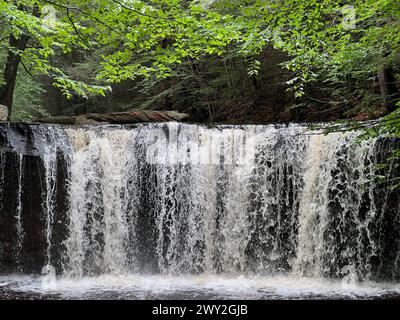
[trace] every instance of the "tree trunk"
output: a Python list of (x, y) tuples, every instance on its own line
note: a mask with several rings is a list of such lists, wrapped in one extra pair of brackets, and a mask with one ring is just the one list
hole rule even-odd
[(18, 40), (15, 36), (11, 34), (9, 40), (9, 46), (11, 49), (9, 50), (3, 76), (4, 80), (4, 84), (0, 88), (0, 103), (8, 107), (8, 121), (11, 115), (14, 91), (16, 80), (18, 67), (21, 60), (20, 54), (12, 51), (16, 49), (19, 51), (25, 51), (29, 38), (30, 37), (22, 34)]
[(62, 116), (46, 118), (37, 119), (36, 122), (46, 123), (69, 124), (77, 124), (81, 125), (88, 124), (98, 124), (102, 123), (121, 124), (130, 124), (148, 122), (159, 122), (178, 121), (182, 121), (189, 118), (189, 115), (184, 113), (180, 113), (176, 111), (142, 110), (133, 109), (129, 111), (100, 114), (94, 113), (82, 114), (78, 116)]
[(384, 100), (384, 102), (387, 112), (393, 112), (396, 108), (396, 103), (400, 98), (400, 93), (396, 85), (396, 80), (394, 76), (393, 71), (391, 67), (386, 67), (380, 72), (378, 77), (379, 81), (380, 90)]

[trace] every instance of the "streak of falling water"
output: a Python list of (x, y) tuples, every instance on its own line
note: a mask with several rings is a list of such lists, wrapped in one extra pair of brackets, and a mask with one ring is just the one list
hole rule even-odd
[(70, 216), (70, 235), (66, 242), (67, 252), (69, 262), (65, 271), (72, 276), (81, 276), (85, 274), (94, 274), (100, 272), (109, 272), (117, 274), (126, 272), (127, 262), (127, 253), (128, 231), (127, 214), (123, 209), (127, 207), (121, 196), (123, 176), (126, 174), (124, 156), (133, 156), (125, 147), (129, 139), (134, 139), (134, 133), (126, 130), (109, 130), (102, 133), (91, 131), (66, 129), (74, 148), (71, 166), (70, 197), (71, 201)]
[(18, 162), (18, 181), (17, 202), (16, 217), (17, 243), (16, 247), (17, 251), (17, 265), (21, 268), (20, 259), (21, 261), (21, 251), (24, 238), (24, 232), (22, 226), (22, 199), (23, 177), (23, 155), (19, 153), (18, 157), (19, 161)]
[(58, 154), (62, 154), (66, 157), (67, 163), (70, 153), (70, 144), (63, 129), (59, 127), (50, 125), (42, 125), (33, 127), (33, 133), (36, 140), (36, 144), (39, 149), (43, 163), (44, 169), (44, 188), (42, 188), (42, 205), (45, 217), (46, 243), (47, 243), (46, 252), (46, 267), (51, 268), (52, 259), (51, 254), (52, 248), (52, 244), (54, 216), (55, 198), (57, 190), (57, 158)]
[(48, 150), (54, 146), (50, 144), (48, 145), (44, 145), (46, 150), (42, 158), (44, 163), (45, 173), (45, 183), (46, 189), (43, 195), (43, 202), (44, 208), (46, 215), (46, 238), (47, 246), (46, 251), (47, 265), (51, 265), (51, 240), (52, 236), (53, 216), (53, 210), (54, 206), (53, 197), (55, 191), (56, 185), (55, 177), (56, 171), (56, 160), (55, 155), (53, 150)]
[[(351, 270), (356, 263), (360, 269), (365, 264), (360, 256), (367, 257), (376, 255), (376, 246), (370, 232), (371, 226), (370, 222), (376, 211), (372, 185), (365, 191), (366, 185), (371, 183), (368, 172), (372, 170), (375, 139), (364, 141), (360, 144), (355, 143), (357, 134), (353, 132), (346, 133), (333, 133), (326, 136), (322, 135), (311, 136), (307, 149), (304, 171), (304, 184), (300, 196), (298, 241), (297, 252), (293, 270), (294, 274), (313, 276), (324, 276), (334, 271), (337, 275), (341, 274), (337, 267), (340, 260), (348, 263), (342, 270)], [(361, 206), (368, 206), (365, 221), (359, 219)], [(351, 230), (352, 234), (345, 234), (345, 228), (353, 223), (356, 225), (356, 229)], [(335, 229), (339, 230), (339, 238), (334, 239)], [(368, 195), (369, 203), (362, 202), (366, 194)], [(335, 256), (340, 249), (340, 257)], [(353, 255), (356, 250), (358, 257)], [(367, 161), (369, 166), (364, 165)], [(347, 211), (351, 213), (346, 216)], [(364, 233), (367, 237), (363, 238)]]
[(4, 185), (5, 167), (6, 160), (5, 157), (5, 153), (1, 152), (0, 153), (0, 186), (1, 190), (0, 195), (0, 211), (3, 211), (4, 207), (3, 209), (4, 194), (5, 194), (4, 190), (5, 186)]
[[(324, 162), (332, 160), (331, 154), (322, 149), (330, 147), (323, 145), (324, 138), (321, 134), (310, 137), (308, 149), (305, 165), (304, 183), (299, 208), (299, 229), (297, 255), (294, 266), (294, 270), (304, 272), (310, 268), (316, 268), (320, 267), (320, 257), (317, 253), (319, 249), (315, 247), (322, 243), (322, 238), (321, 227), (324, 227), (324, 220), (326, 213), (326, 198), (321, 199), (321, 197), (326, 197), (330, 178), (326, 170), (329, 166), (324, 167)], [(333, 137), (332, 141), (337, 142), (339, 137)]]

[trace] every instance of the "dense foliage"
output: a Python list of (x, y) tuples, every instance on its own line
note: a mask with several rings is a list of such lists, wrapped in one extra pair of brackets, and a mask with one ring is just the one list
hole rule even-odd
[[(233, 105), (256, 110), (268, 101), (273, 106), (273, 112), (294, 111), (297, 115), (315, 112), (318, 120), (325, 120), (324, 115), (329, 113), (339, 118), (388, 116), (382, 121), (375, 122), (368, 132), (373, 134), (385, 132), (398, 137), (400, 128), (398, 117), (400, 54), (400, 2), (396, 0), (355, 0), (348, 4), (338, 0), (218, 0), (198, 1), (176, 0), (47, 0), (0, 0), (0, 47), (5, 77), (0, 89), (0, 98), (7, 93), (5, 84), (10, 80), (7, 60), (19, 67), (12, 119), (26, 120), (46, 112), (40, 98), (50, 83), (70, 101), (82, 96), (84, 105), (97, 100), (96, 95), (112, 97), (120, 86), (130, 85), (124, 93), (131, 95), (130, 102), (116, 108), (142, 107), (169, 107), (195, 106), (208, 116), (205, 120), (223, 119)], [(266, 82), (271, 82), (278, 88), (272, 95), (285, 95), (285, 89), (290, 91), (293, 99), (280, 105), (266, 93)], [(277, 79), (268, 78), (268, 73), (276, 73), (276, 67), (285, 70)], [(224, 109), (222, 117), (215, 117), (221, 105)], [(284, 59), (274, 59), (275, 54), (284, 55)], [(9, 98), (0, 103), (13, 105)]]

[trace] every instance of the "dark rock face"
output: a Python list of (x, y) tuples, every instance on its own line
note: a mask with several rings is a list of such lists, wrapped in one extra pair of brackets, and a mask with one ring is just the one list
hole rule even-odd
[[(0, 273), (40, 273), (42, 268), (46, 263), (46, 252), (47, 248), (46, 229), (47, 218), (44, 212), (44, 201), (47, 190), (44, 164), (38, 141), (35, 141), (33, 130), (36, 130), (35, 126), (23, 124), (2, 124), (0, 128), (0, 252)], [(57, 185), (55, 197), (55, 211), (57, 215), (53, 218), (57, 221), (65, 221), (66, 205), (65, 195), (66, 195), (65, 159), (60, 155), (57, 165)], [(54, 259), (59, 260), (56, 251), (60, 252), (63, 250), (57, 250), (60, 239), (65, 233), (62, 229), (66, 227), (64, 222), (55, 225), (54, 240)]]
[[(22, 272), (27, 271), (40, 272), (44, 260), (45, 242), (44, 218), (42, 215), (42, 195), (43, 165), (40, 156), (23, 155), (21, 159), (18, 153), (11, 151), (1, 153), (0, 158), (3, 164), (2, 169), (1, 199), (0, 206), (1, 210), (0, 219), (0, 272)], [(22, 232), (18, 235), (17, 224), (17, 218), (16, 214), (20, 209), (21, 225)], [(18, 196), (24, 205), (18, 208), (19, 202)], [(21, 241), (20, 249), (17, 241)], [(22, 185), (18, 184), (22, 181)]]
[(0, 220), (0, 272), (9, 272), (14, 270), (17, 265), (16, 256), (14, 250), (16, 245), (15, 241), (17, 240), (16, 234), (14, 213), (16, 208), (16, 193), (14, 192), (17, 178), (15, 173), (17, 173), (18, 166), (16, 166), (16, 155), (10, 152), (2, 153), (0, 160), (2, 165), (1, 180), (3, 187), (3, 189), (0, 195), (1, 197), (0, 207), (1, 211)]
[(36, 156), (24, 156), (23, 172), (21, 201), (22, 205), (22, 212), (21, 216), (23, 233), (22, 252), (20, 252), (22, 272), (27, 273), (31, 272), (35, 273), (39, 273), (45, 262), (46, 240), (45, 228), (47, 219), (43, 216), (42, 201), (43, 192), (47, 189), (43, 186), (44, 176), (44, 172), (43, 163), (40, 157)]

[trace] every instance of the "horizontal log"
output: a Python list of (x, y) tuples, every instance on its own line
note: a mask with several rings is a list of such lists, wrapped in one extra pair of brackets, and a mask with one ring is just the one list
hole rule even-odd
[(37, 119), (36, 122), (47, 123), (77, 125), (94, 124), (106, 123), (113, 124), (129, 124), (147, 122), (159, 122), (182, 121), (190, 117), (189, 115), (184, 113), (180, 113), (176, 111), (164, 111), (142, 110), (127, 110), (129, 111), (101, 114), (93, 113), (89, 113), (76, 116), (62, 116), (43, 118)]

